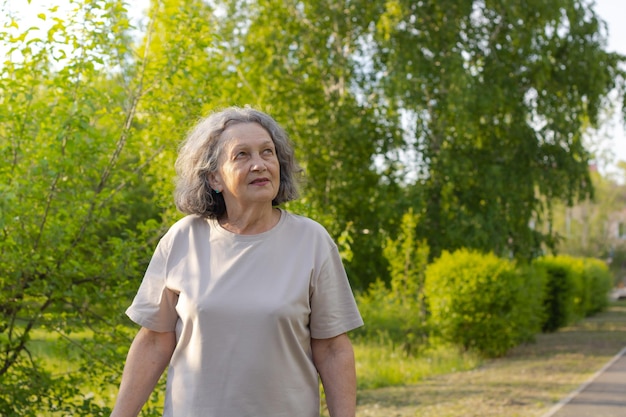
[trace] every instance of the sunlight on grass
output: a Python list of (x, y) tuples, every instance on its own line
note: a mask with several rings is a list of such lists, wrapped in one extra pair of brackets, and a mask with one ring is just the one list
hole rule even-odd
[[(80, 366), (85, 366), (84, 359), (80, 356), (85, 355), (81, 348), (81, 342), (93, 338), (93, 333), (89, 330), (74, 331), (69, 336), (43, 329), (33, 329), (28, 345), (28, 349), (32, 356), (36, 358), (45, 370), (50, 373), (53, 378), (83, 371)], [(113, 403), (117, 394), (117, 385), (113, 384), (106, 386), (97, 383), (92, 386), (86, 385), (78, 387), (85, 398), (90, 398), (98, 404), (102, 406)], [(37, 416), (46, 417), (66, 416), (67, 413), (49, 411)]]
[[(456, 348), (449, 346), (442, 346), (431, 348), (417, 355), (407, 355), (402, 349), (394, 347), (390, 344), (355, 342), (354, 347), (359, 389), (365, 389), (414, 384), (430, 376), (447, 373), (472, 369), (480, 365), (480, 359), (476, 356), (469, 353), (459, 352)], [(29, 349), (33, 355), (41, 359), (48, 371), (55, 375), (79, 371), (79, 361), (80, 355), (79, 344), (80, 340), (91, 337), (90, 332), (86, 331), (74, 333), (69, 341), (58, 334), (41, 330), (35, 330), (29, 345)], [(105, 394), (108, 398), (115, 392)]]
[[(365, 342), (354, 342), (354, 346), (359, 389), (370, 389), (383, 387), (402, 386), (415, 384), (431, 376), (476, 368), (481, 362), (477, 356), (462, 352), (451, 346), (440, 346), (428, 349), (415, 355), (408, 355), (400, 348), (395, 348), (392, 344)], [(42, 330), (35, 330), (29, 344), (29, 349), (33, 355), (41, 359), (46, 369), (54, 375), (76, 372), (80, 372), (80, 341), (88, 339), (93, 335), (87, 331), (73, 333), (69, 339), (55, 333)], [(107, 390), (86, 386), (82, 391), (88, 396), (93, 396), (98, 403), (112, 404), (118, 387), (112, 386)], [(162, 398), (157, 398), (152, 405), (160, 405)], [(58, 415), (50, 412), (49, 416)]]
[(77, 362), (80, 357), (80, 350), (79, 345), (81, 340), (91, 337), (91, 332), (87, 331), (76, 332), (72, 334), (71, 338), (65, 338), (56, 332), (52, 332), (41, 329), (32, 330), (31, 340), (28, 343), (28, 348), (34, 357), (41, 359), (45, 369), (55, 375), (79, 371), (79, 366)]
[(400, 349), (395, 349), (389, 345), (355, 343), (354, 345), (359, 389), (365, 389), (414, 384), (427, 377), (435, 375), (472, 369), (480, 365), (480, 360), (477, 356), (467, 353), (463, 353), (452, 347), (439, 347), (430, 349), (418, 355), (408, 355)]

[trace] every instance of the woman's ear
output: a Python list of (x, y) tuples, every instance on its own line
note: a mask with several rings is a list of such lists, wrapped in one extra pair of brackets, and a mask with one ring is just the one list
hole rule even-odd
[(221, 192), (223, 187), (222, 186), (220, 177), (218, 173), (212, 172), (207, 174), (208, 179), (210, 187), (216, 192), (219, 193)]

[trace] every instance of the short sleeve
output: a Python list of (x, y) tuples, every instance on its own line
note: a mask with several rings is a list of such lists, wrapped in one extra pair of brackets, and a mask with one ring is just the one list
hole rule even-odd
[(137, 293), (131, 305), (126, 312), (130, 319), (136, 323), (151, 330), (161, 332), (174, 331), (177, 323), (178, 317), (176, 306), (178, 299), (178, 294), (167, 288), (166, 284), (168, 259), (170, 250), (165, 239), (161, 239), (153, 255)]
[(363, 321), (358, 310), (350, 285), (337, 248), (333, 245), (325, 261), (312, 281), (310, 329), (312, 338), (322, 339), (334, 337), (363, 325)]

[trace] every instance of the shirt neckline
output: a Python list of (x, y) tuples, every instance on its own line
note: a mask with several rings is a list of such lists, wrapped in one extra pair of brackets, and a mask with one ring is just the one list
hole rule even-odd
[(270, 229), (264, 232), (259, 233), (255, 234), (239, 234), (229, 231), (219, 224), (219, 221), (214, 218), (207, 219), (212, 230), (221, 235), (230, 239), (240, 241), (251, 241), (262, 240), (275, 233), (281, 228), (287, 216), (285, 211), (279, 208), (280, 216), (279, 221)]

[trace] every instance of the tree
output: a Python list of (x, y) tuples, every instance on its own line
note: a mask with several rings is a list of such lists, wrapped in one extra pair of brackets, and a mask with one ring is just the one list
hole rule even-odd
[[(70, 16), (61, 16), (57, 6), (39, 15), (40, 20), (53, 22), (39, 39), (9, 15), (4, 16), (0, 42), (9, 49), (10, 59), (4, 63), (0, 73), (0, 148), (5, 164), (0, 165), (0, 248), (0, 308), (2, 315), (0, 326), (0, 415), (39, 415), (42, 410), (81, 415), (108, 415), (109, 408), (82, 390), (84, 385), (99, 389), (118, 376), (124, 353), (118, 348), (129, 344), (128, 330), (120, 324), (120, 314), (136, 287), (134, 277), (142, 270), (155, 241), (146, 238), (154, 235), (159, 214), (149, 202), (153, 195), (145, 167), (160, 150), (146, 148), (135, 133), (139, 103), (144, 95), (145, 60), (140, 57), (135, 68), (131, 46), (130, 27), (122, 0), (75, 2)], [(83, 353), (77, 364), (81, 372), (53, 375), (31, 351), (30, 339), (37, 328), (52, 332), (70, 342), (72, 333), (90, 328), (92, 336), (82, 340), (79, 347)]]
[(595, 125), (607, 95), (615, 86), (624, 84), (624, 72), (618, 68), (624, 57), (604, 51), (605, 41), (602, 23), (588, 3), (576, 0), (550, 2), (436, 1), (417, 2), (397, 0), (386, 3), (386, 11), (378, 20), (376, 70), (387, 75), (382, 83), (388, 97), (415, 116), (415, 145), (423, 167), (415, 187), (424, 187), (423, 225), (419, 234), (428, 238), (434, 257), (444, 249), (452, 250), (465, 246), (528, 259), (540, 252), (544, 246), (554, 247), (554, 235), (532, 227), (549, 221), (552, 202), (561, 199), (570, 202), (593, 195), (588, 170), (589, 155), (581, 143), (586, 124)]
[(384, 232), (395, 219), (395, 197), (400, 194), (394, 186), (395, 179), (376, 168), (374, 158), (400, 143), (399, 130), (395, 123), (397, 117), (383, 102), (360, 99), (360, 85), (368, 82), (360, 70), (366, 46), (360, 43), (372, 18), (372, 9), (364, 2), (352, 2), (346, 5), (331, 1), (269, 1), (246, 3), (245, 7), (236, 0), (222, 3), (226, 13), (219, 21), (220, 50), (226, 62), (222, 88), (229, 92), (232, 103), (257, 105), (271, 114), (285, 127), (295, 144), (298, 159), (305, 169), (305, 180), (302, 199), (287, 206), (292, 210), (312, 217), (326, 226), (334, 238), (348, 234), (353, 258), (346, 263), (351, 281), (356, 288), (363, 288), (387, 268), (380, 252)]

